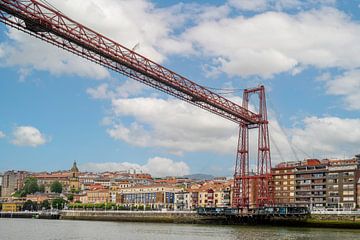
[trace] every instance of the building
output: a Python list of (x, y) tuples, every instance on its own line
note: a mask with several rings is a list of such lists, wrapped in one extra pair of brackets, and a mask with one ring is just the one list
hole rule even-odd
[(28, 175), (28, 172), (24, 171), (8, 171), (4, 173), (3, 178), (1, 193), (1, 196), (4, 197), (9, 197), (14, 193), (22, 188), (24, 184), (25, 179)]
[(187, 191), (182, 191), (175, 193), (175, 204), (174, 209), (177, 210), (190, 210), (192, 209), (190, 203), (191, 193)]
[(79, 171), (77, 167), (76, 161), (75, 160), (71, 169), (70, 169), (69, 186), (69, 191), (75, 192), (73, 191), (78, 191), (80, 190), (79, 175)]
[(2, 189), (1, 191), (2, 187), (2, 184), (3, 176), (1, 172), (0, 174), (0, 198), (2, 195), (1, 196)]
[(203, 184), (199, 190), (199, 195), (198, 206), (201, 207), (229, 207), (231, 206), (230, 199), (231, 193), (230, 195), (231, 184), (229, 183), (222, 183), (211, 181), (204, 184)]
[(299, 166), (296, 166), (295, 171), (295, 202), (297, 206), (308, 207), (311, 209), (318, 208), (325, 208), (327, 201), (327, 183), (328, 165), (328, 161), (326, 160), (321, 161), (316, 159), (308, 159), (301, 162)]
[(153, 185), (138, 186), (129, 188), (120, 189), (118, 193), (120, 196), (120, 203), (126, 206), (133, 207), (143, 206), (147, 206), (152, 209), (160, 209), (165, 208), (170, 209), (174, 209), (175, 205), (175, 193), (179, 192), (184, 189), (170, 185), (157, 184)]
[(293, 206), (295, 203), (295, 167), (301, 163), (299, 162), (284, 162), (275, 166), (272, 170), (272, 186), (274, 193), (274, 201), (275, 205), (282, 206)]
[(334, 208), (355, 209), (357, 205), (357, 183), (359, 178), (358, 174), (359, 164), (359, 160), (355, 159), (343, 160), (329, 160), (328, 174), (326, 180), (327, 178), (327, 208)]
[(51, 191), (51, 185), (56, 181), (60, 182), (63, 187), (63, 189), (65, 189), (69, 187), (69, 173), (67, 172), (55, 172), (51, 173), (42, 173), (32, 174), (32, 176), (36, 178), (39, 186), (43, 185), (45, 188), (45, 193), (50, 193)]
[(5, 202), (1, 204), (2, 206), (2, 210), (0, 211), (5, 212), (16, 212), (21, 211), (23, 206), (24, 202)]
[(48, 201), (50, 201), (57, 198), (60, 198), (60, 194), (42, 193), (35, 193), (33, 194), (28, 194), (26, 197), (26, 201), (30, 200), (30, 201), (34, 202), (41, 203), (47, 200)]
[[(83, 197), (82, 202), (85, 203), (108, 203), (111, 201), (109, 189), (101, 188), (100, 189), (96, 189), (88, 191), (87, 192), (86, 196), (87, 194), (86, 201)], [(87, 202), (84, 202), (85, 201)]]

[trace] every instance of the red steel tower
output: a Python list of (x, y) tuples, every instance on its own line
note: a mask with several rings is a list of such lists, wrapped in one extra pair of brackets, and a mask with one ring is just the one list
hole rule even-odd
[[(233, 207), (244, 209), (250, 209), (250, 187), (253, 190), (255, 202), (253, 203), (253, 207), (260, 208), (258, 207), (268, 206), (273, 204), (273, 198), (270, 184), (271, 178), (271, 166), (270, 147), (268, 125), (265, 91), (264, 85), (253, 89), (245, 89), (243, 95), (243, 100), (242, 104), (243, 108), (248, 109), (250, 97), (253, 94), (258, 94), (259, 102), (258, 123), (248, 123), (244, 122), (239, 124), (239, 135), (235, 169), (234, 178), (233, 201)], [(256, 172), (249, 172), (249, 129), (258, 129), (258, 153), (256, 165)]]

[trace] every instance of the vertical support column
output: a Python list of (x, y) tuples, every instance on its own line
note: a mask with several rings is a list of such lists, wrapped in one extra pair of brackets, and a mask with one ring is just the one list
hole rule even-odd
[(239, 136), (238, 143), (236, 160), (234, 178), (233, 202), (233, 207), (244, 209), (242, 208), (249, 208), (249, 170), (248, 137), (248, 128), (246, 124), (240, 124), (239, 129)]
[(270, 184), (271, 178), (271, 167), (270, 144), (268, 127), (267, 110), (266, 105), (265, 90), (263, 85), (258, 89), (259, 101), (259, 112), (261, 119), (258, 124), (258, 160), (257, 165), (258, 187), (256, 202), (257, 207), (260, 207), (273, 204), (273, 198)]

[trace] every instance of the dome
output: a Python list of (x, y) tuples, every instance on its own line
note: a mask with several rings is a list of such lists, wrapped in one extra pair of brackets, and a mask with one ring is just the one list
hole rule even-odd
[(76, 161), (74, 161), (73, 165), (70, 171), (73, 172), (79, 172), (78, 167), (77, 169)]

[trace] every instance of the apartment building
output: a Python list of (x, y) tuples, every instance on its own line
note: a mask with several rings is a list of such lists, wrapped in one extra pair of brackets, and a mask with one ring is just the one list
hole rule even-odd
[(272, 170), (272, 186), (274, 193), (274, 201), (275, 205), (282, 206), (291, 206), (295, 205), (295, 168), (300, 165), (300, 162), (285, 162), (277, 164)]
[(344, 160), (329, 160), (329, 163), (327, 179), (327, 208), (334, 208), (355, 209), (357, 205), (357, 184), (359, 176), (358, 177), (359, 161), (355, 157), (354, 159)]
[(175, 193), (183, 191), (183, 189), (179, 187), (175, 187), (170, 185), (154, 184), (156, 185), (151, 185), (139, 186), (128, 188), (119, 189), (118, 193), (120, 196), (120, 204), (128, 206), (135, 206), (146, 205), (153, 209), (159, 209), (163, 208), (174, 209), (175, 205)]
[(310, 209), (319, 208), (325, 208), (327, 201), (327, 184), (328, 164), (328, 160), (307, 159), (300, 163), (300, 165), (295, 167), (295, 204), (298, 206), (309, 207)]
[(8, 171), (4, 173), (2, 182), (1, 195), (3, 197), (9, 197), (18, 190), (19, 190), (23, 187), (25, 179), (28, 175), (29, 173), (25, 171)]

